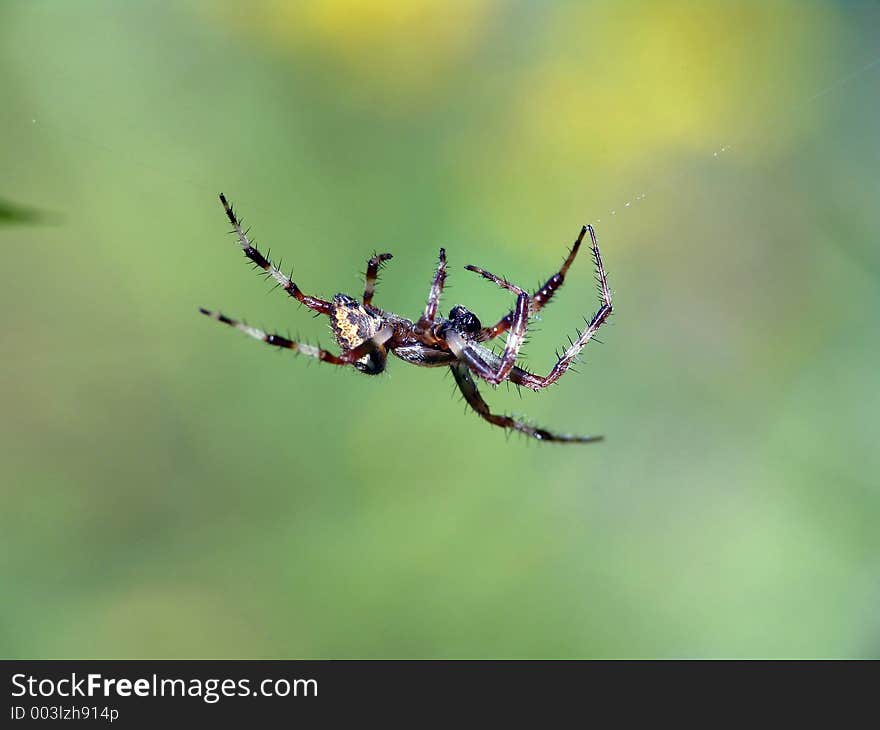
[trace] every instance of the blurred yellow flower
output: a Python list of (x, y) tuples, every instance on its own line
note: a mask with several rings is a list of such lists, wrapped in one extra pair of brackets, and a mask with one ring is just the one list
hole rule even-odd
[[(774, 117), (787, 114), (820, 86), (816, 70), (834, 45), (839, 25), (831, 7), (793, 0), (730, 2), (723, 0), (670, 0), (666, 2), (608, 2), (548, 4), (548, 15), (535, 30), (533, 60), (515, 81), (505, 105), (499, 105), (497, 118), (487, 124), (496, 134), (477, 139), (460, 137), (450, 155), (468, 166), (462, 182), (474, 194), (492, 190), (485, 202), (505, 210), (539, 207), (565, 217), (572, 208), (582, 211), (596, 189), (612, 189), (622, 181), (628, 196), (640, 193), (633, 185), (633, 171), (660, 164), (682, 150), (705, 156), (748, 139), (737, 159), (758, 159), (775, 149), (787, 148), (810, 124), (796, 130), (772, 124)], [(816, 107), (804, 111), (818, 115)]]
[(297, 2), (282, 0), (268, 0), (247, 5), (246, 12), (234, 17), (235, 26), (270, 39), (283, 49), (306, 54), (330, 64), (360, 83), (368, 85), (393, 104), (397, 91), (420, 96), (433, 87), (433, 82), (449, 73), (450, 68), (467, 57), (479, 44), (483, 30), (487, 28), (496, 4), (496, 0), (454, 0), (450, 2), (422, 0), (304, 0)]
[(584, 4), (560, 7), (544, 31), (545, 59), (530, 72), (521, 95), (530, 103), (522, 105), (524, 126), (539, 136), (563, 134), (572, 145), (595, 147), (597, 141), (627, 158), (635, 151), (642, 155), (645, 145), (679, 143), (700, 148), (718, 142), (719, 133), (737, 133), (756, 111), (776, 103), (794, 102), (811, 77), (810, 70), (833, 28), (827, 9), (813, 4), (788, 0), (773, 2), (744, 2), (678, 0), (663, 2)]

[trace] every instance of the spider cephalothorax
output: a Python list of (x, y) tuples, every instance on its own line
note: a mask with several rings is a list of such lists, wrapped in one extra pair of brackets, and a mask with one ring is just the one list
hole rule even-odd
[[(493, 414), (476, 387), (474, 375), (494, 386), (506, 381), (536, 391), (555, 383), (569, 368), (583, 348), (612, 313), (611, 295), (594, 231), (591, 226), (584, 226), (560, 269), (532, 294), (505, 280), (475, 266), (464, 267), (516, 295), (515, 307), (492, 326), (484, 327), (478, 317), (460, 304), (452, 308), (447, 319), (438, 318), (438, 307), (446, 276), (446, 256), (442, 248), (424, 312), (415, 322), (375, 307), (372, 301), (379, 269), (392, 255), (388, 253), (375, 255), (368, 261), (364, 294), (361, 302), (345, 294), (337, 294), (329, 301), (303, 294), (297, 285), (254, 247), (225, 197), (221, 193), (220, 200), (245, 255), (296, 300), (318, 313), (327, 316), (341, 353), (336, 355), (326, 350), (254, 328), (219, 313), (201, 309), (203, 313), (270, 345), (295, 351), (335, 365), (351, 366), (364, 373), (374, 375), (385, 371), (388, 352), (411, 364), (427, 367), (448, 366), (465, 400), (483, 419), (502, 428), (516, 430), (539, 440), (583, 443), (597, 441), (603, 437), (556, 434), (506, 415)], [(562, 354), (547, 376), (536, 375), (516, 365), (516, 360), (524, 340), (529, 319), (541, 309), (561, 286), (587, 232), (590, 236), (600, 295), (600, 306), (586, 327)], [(506, 333), (507, 337), (503, 351), (497, 353), (482, 344)]]
[(461, 305), (457, 305), (450, 310), (449, 318), (438, 327), (438, 331), (442, 332), (451, 328), (465, 335), (476, 336), (482, 328), (480, 320), (471, 312)]

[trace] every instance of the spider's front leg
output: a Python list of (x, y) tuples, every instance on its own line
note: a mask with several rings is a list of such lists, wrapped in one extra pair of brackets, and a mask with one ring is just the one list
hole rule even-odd
[[(530, 297), (530, 316), (535, 314), (547, 305), (557, 290), (562, 287), (565, 277), (577, 254), (585, 235), (589, 229), (591, 236), (595, 240), (592, 226), (583, 226), (570, 251), (559, 271), (555, 273)], [(494, 325), (482, 329), (476, 339), (480, 342), (484, 342), (492, 339), (509, 330), (513, 323), (514, 312), (509, 312)], [(474, 267), (466, 267), (479, 273), (484, 273)]]
[(515, 430), (541, 441), (577, 443), (590, 443), (603, 440), (603, 436), (583, 436), (564, 434), (557, 434), (542, 428), (536, 427), (509, 416), (492, 413), (488, 405), (479, 392), (471, 374), (469, 366), (459, 362), (450, 366), (456, 382), (467, 403), (481, 418), (494, 425), (507, 429)]
[(236, 214), (224, 194), (220, 193), (219, 198), (246, 257), (250, 259), (255, 265), (262, 269), (272, 278), (292, 297), (309, 308), (322, 314), (329, 314), (332, 308), (329, 302), (304, 294), (288, 275), (284, 274), (265, 256), (254, 247)]
[(518, 371), (511, 374), (511, 380), (518, 384), (536, 391), (549, 386), (556, 382), (567, 370), (573, 363), (581, 351), (592, 338), (602, 325), (606, 323), (613, 310), (611, 293), (607, 279), (607, 273), (604, 266), (593, 229), (589, 226), (592, 242), (592, 251), (597, 273), (597, 280), (600, 297), (600, 306), (583, 332), (579, 332), (579, 336), (564, 352), (547, 376), (542, 377), (523, 371)]

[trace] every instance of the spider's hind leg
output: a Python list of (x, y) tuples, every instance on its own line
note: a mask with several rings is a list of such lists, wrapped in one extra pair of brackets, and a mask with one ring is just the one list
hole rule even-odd
[(456, 382), (467, 403), (482, 418), (492, 424), (507, 429), (515, 430), (541, 441), (576, 443), (590, 443), (603, 440), (603, 436), (583, 436), (564, 434), (556, 434), (545, 429), (533, 426), (509, 416), (493, 414), (479, 392), (467, 365), (460, 362), (450, 366)]
[(268, 258), (258, 251), (249, 239), (247, 233), (226, 197), (222, 192), (219, 199), (231, 224), (246, 257), (250, 259), (256, 266), (264, 270), (268, 276), (275, 280), (290, 296), (311, 309), (325, 315), (330, 313), (331, 307), (329, 302), (304, 294), (289, 276), (282, 273)]
[(363, 304), (366, 306), (372, 306), (372, 301), (378, 279), (378, 274), (384, 262), (390, 260), (394, 256), (390, 253), (383, 253), (375, 255), (369, 259), (365, 276), (365, 287), (363, 297)]
[(350, 365), (365, 373), (375, 374), (384, 370), (386, 354), (382, 346), (392, 334), (389, 327), (381, 330), (372, 338), (350, 350), (345, 350), (338, 356), (319, 347), (298, 342), (277, 334), (269, 333), (228, 317), (219, 312), (200, 308), (202, 314), (234, 328), (255, 339), (276, 347), (289, 350), (335, 365), (343, 366)]

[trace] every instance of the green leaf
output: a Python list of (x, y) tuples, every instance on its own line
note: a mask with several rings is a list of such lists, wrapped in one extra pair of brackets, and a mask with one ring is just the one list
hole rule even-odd
[(0, 198), (0, 225), (37, 223), (46, 221), (49, 216), (43, 212), (36, 209), (20, 206), (4, 199)]

